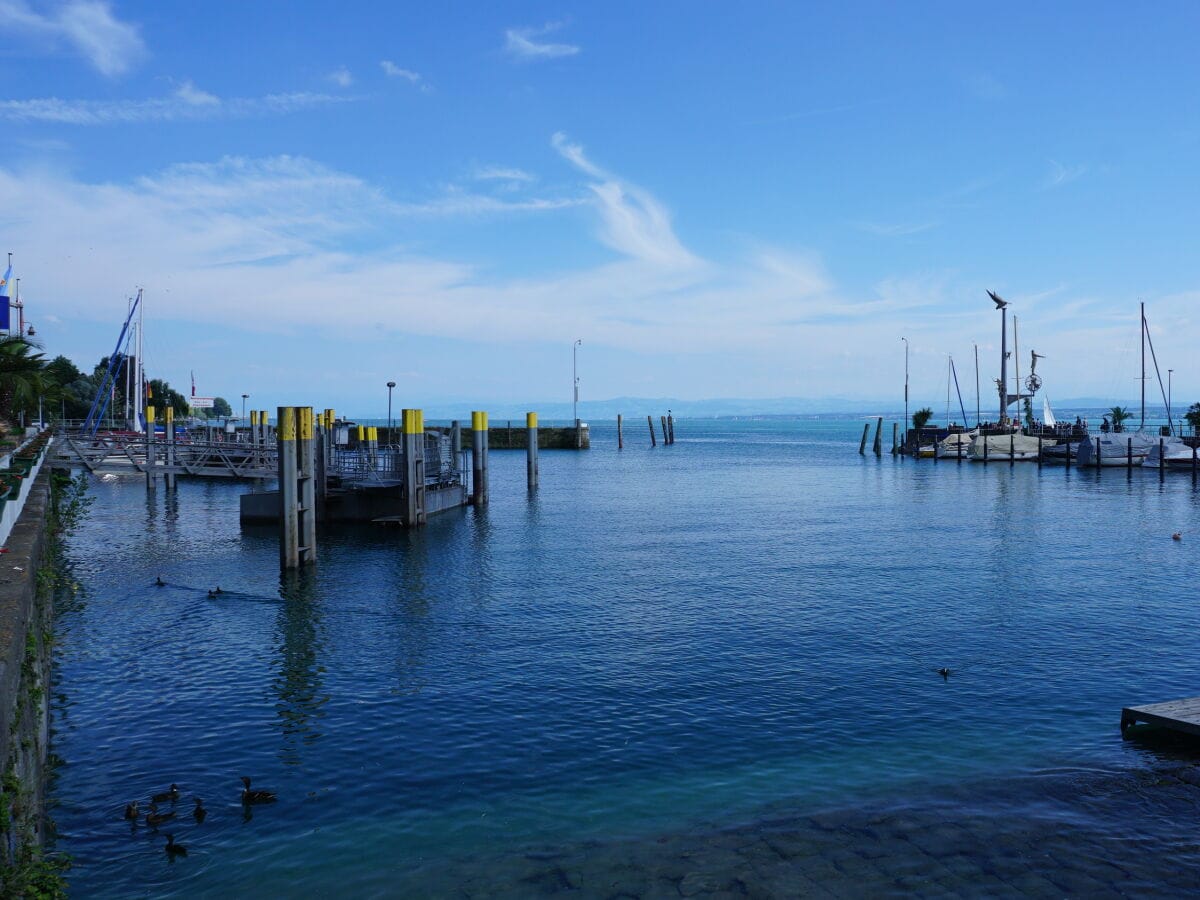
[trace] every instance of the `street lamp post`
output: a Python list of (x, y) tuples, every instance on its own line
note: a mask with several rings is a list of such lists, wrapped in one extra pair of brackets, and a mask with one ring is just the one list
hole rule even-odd
[(907, 448), (909, 421), (909, 343), (906, 337), (900, 338), (905, 344), (905, 383), (904, 387), (905, 417), (904, 448), (901, 449)]
[(242, 407), (241, 421), (244, 426), (245, 420), (245, 412), (246, 402), (250, 395), (246, 393), (241, 394), (243, 402)]
[(577, 349), (582, 343), (581, 339), (577, 339), (573, 345), (573, 419), (577, 424), (578, 420), (577, 406), (579, 398), (579, 380), (577, 372)]
[(388, 437), (389, 443), (394, 443), (394, 438), (392, 424), (392, 392), (396, 384), (394, 381), (387, 381), (388, 395)]

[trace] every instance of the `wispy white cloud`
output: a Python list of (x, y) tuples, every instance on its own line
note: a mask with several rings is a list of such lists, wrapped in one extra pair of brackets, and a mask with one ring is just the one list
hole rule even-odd
[(431, 88), (427, 81), (417, 72), (400, 66), (389, 60), (382, 60), (380, 65), (384, 73), (391, 78), (396, 78), (407, 81), (425, 93), (431, 92)]
[(861, 222), (856, 224), (861, 230), (884, 237), (892, 237), (907, 236), (927, 231), (937, 227), (938, 222), (932, 221), (924, 222), (894, 223)]
[(344, 88), (348, 88), (352, 86), (354, 82), (354, 78), (352, 74), (346, 67), (342, 66), (331, 72), (326, 76), (327, 80), (339, 87)]
[(535, 180), (535, 176), (518, 168), (492, 165), (477, 168), (472, 174), (475, 179), (484, 181), (491, 180), (497, 180), (517, 182), (531, 182)]
[(146, 49), (136, 25), (121, 21), (113, 14), (110, 4), (101, 0), (69, 0), (43, 13), (34, 9), (24, 0), (0, 0), (0, 30), (8, 34), (20, 34), (41, 41), (52, 47), (65, 44), (88, 60), (94, 68), (106, 76), (114, 77), (127, 71), (145, 56)]
[(580, 52), (580, 47), (571, 44), (540, 41), (537, 39), (561, 29), (563, 22), (552, 22), (540, 27), (516, 27), (507, 29), (505, 33), (506, 40), (505, 49), (512, 57), (522, 60), (532, 60), (558, 58), (575, 55)]
[(276, 93), (254, 98), (222, 98), (198, 88), (190, 81), (185, 81), (172, 93), (164, 97), (127, 100), (69, 100), (51, 97), (22, 100), (0, 100), (0, 118), (12, 121), (37, 121), (76, 125), (99, 125), (234, 118), (287, 114), (333, 103), (346, 102), (351, 98), (311, 92)]
[(1049, 160), (1051, 169), (1040, 185), (1043, 190), (1058, 188), (1081, 177), (1088, 172), (1088, 168), (1085, 164), (1065, 165), (1055, 160)]

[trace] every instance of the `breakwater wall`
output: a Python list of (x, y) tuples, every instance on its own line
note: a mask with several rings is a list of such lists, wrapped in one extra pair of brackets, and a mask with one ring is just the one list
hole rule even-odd
[[(573, 426), (560, 427), (537, 426), (538, 449), (590, 449), (590, 435), (588, 426), (583, 423), (577, 433)], [(528, 449), (527, 431), (524, 420), (514, 424), (491, 426), (488, 430), (488, 445), (490, 450)]]
[(51, 539), (51, 472), (45, 461), (49, 436), (38, 437), (12, 458), (3, 473), (5, 481), (0, 519), (7, 526), (0, 558), (0, 864), (0, 891), (5, 896), (55, 896), (58, 892), (57, 866), (41, 859), (41, 848), (46, 837), (47, 821), (44, 812), (44, 790), (49, 739), (49, 696), (52, 619), (52, 578), (43, 577)]

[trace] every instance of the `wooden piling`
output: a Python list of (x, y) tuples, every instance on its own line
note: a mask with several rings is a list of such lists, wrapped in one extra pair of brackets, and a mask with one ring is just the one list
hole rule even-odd
[(876, 456), (881, 456), (882, 417), (878, 417), (875, 435), (873, 445), (873, 451)]
[(865, 450), (866, 444), (869, 434), (869, 422), (864, 424), (863, 434), (860, 442), (859, 455), (865, 455)]
[(297, 472), (297, 510), (298, 557), (300, 565), (309, 565), (315, 562), (317, 553), (316, 520), (316, 465), (314, 433), (314, 416), (312, 407), (301, 407), (296, 409), (297, 427), (297, 439), (294, 443)]
[(298, 518), (296, 432), (296, 411), (294, 407), (279, 407), (277, 418), (277, 443), (280, 510), (280, 563), (282, 569), (292, 569), (300, 567)]
[(664, 415), (660, 417), (664, 447), (669, 445), (669, 440), (667, 430), (666, 416)]
[(893, 422), (892, 437), (892, 447), (891, 452), (894, 457), (898, 452), (898, 423)]
[(477, 507), (488, 503), (487, 468), (488, 434), (488, 414), (483, 411), (472, 411), (472, 473), (473, 501)]
[(1069, 436), (1066, 445), (1066, 452), (1065, 456), (1066, 464), (1066, 470), (1069, 472), (1071, 465), (1072, 460), (1070, 443)]
[(675, 442), (674, 423), (673, 416), (669, 411), (667, 418), (669, 437), (669, 441), (672, 446)]
[(1101, 440), (1098, 436), (1096, 439), (1096, 453), (1095, 468), (1099, 471), (1101, 467)]
[(1038, 452), (1037, 459), (1038, 467), (1041, 468), (1043, 464), (1043, 443), (1042, 436), (1039, 432), (1038, 439)]
[(617, 414), (617, 424), (618, 450), (623, 449), (623, 418), (621, 414)]
[(153, 492), (156, 488), (156, 475), (155, 471), (156, 461), (155, 430), (155, 407), (148, 404), (145, 408), (146, 445), (146, 476), (147, 490)]
[(1010, 466), (1015, 465), (1015, 433), (1010, 431)]
[[(1133, 467), (1132, 439), (1131, 437), (1127, 439), (1127, 472), (1131, 472)], [(1160, 437), (1160, 454), (1161, 452), (1161, 448), (1162, 440)]]
[(1159, 447), (1159, 476), (1161, 481), (1165, 477), (1166, 463), (1164, 455), (1164, 440), (1160, 434)]
[(526, 417), (527, 447), (527, 486), (530, 491), (535, 490), (538, 486), (539, 475), (538, 468), (538, 418), (536, 412), (527, 412)]
[(651, 414), (646, 416), (652, 444), (652, 447), (656, 447), (657, 443)]
[(176, 486), (176, 476), (173, 469), (176, 461), (175, 444), (174, 409), (172, 405), (166, 405), (165, 410), (166, 467), (164, 474), (164, 485), (169, 490), (173, 490)]

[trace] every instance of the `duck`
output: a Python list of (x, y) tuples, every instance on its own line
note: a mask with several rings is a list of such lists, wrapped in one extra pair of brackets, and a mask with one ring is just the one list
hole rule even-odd
[(150, 811), (146, 814), (145, 819), (146, 824), (150, 826), (156, 826), (175, 817), (174, 811), (162, 813), (158, 813), (156, 804), (152, 802), (149, 807)]
[(166, 586), (166, 582), (160, 577), (162, 576), (156, 576), (155, 586), (160, 587)]
[(137, 801), (126, 804), (124, 815), (125, 820), (137, 820), (139, 817), (139, 805)]
[(216, 597), (217, 595), (214, 591), (210, 589), (207, 593), (208, 598), (212, 599)]
[(242, 775), (241, 780), (244, 786), (241, 798), (244, 805), (266, 803), (275, 801), (277, 798), (274, 792), (263, 790), (251, 790), (251, 778)]
[(175, 843), (173, 834), (165, 834), (167, 842), (164, 849), (169, 857), (183, 856), (187, 856), (187, 849), (182, 845)]
[(154, 795), (150, 800), (154, 803), (163, 803), (176, 801), (180, 797), (180, 792), (176, 784), (172, 783), (168, 791)]
[(200, 797), (194, 797), (195, 807), (192, 814), (194, 819), (197, 823), (202, 823), (207, 815), (207, 810), (202, 806), (203, 801)]
[(225, 593), (218, 585), (213, 591), (214, 595), (219, 595)]
[(937, 674), (941, 675), (943, 679), (947, 679), (951, 674), (951, 670), (947, 667), (942, 667), (936, 670)]

